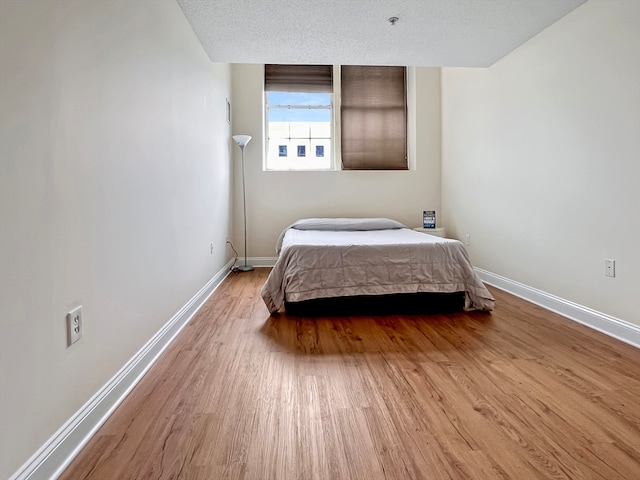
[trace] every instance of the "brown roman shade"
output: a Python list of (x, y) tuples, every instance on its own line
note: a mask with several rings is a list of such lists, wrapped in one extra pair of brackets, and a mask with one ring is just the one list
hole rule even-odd
[(333, 69), (332, 65), (293, 65), (267, 64), (265, 67), (265, 91), (305, 92), (322, 93), (331, 93), (333, 90)]
[(407, 114), (406, 91), (406, 68), (393, 66), (341, 66), (341, 130), (342, 162), (344, 170), (408, 170), (407, 153)]

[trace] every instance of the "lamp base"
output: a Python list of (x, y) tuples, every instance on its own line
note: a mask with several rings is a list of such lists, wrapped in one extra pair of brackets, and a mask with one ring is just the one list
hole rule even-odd
[(254, 266), (250, 265), (242, 265), (236, 267), (238, 271), (243, 272), (247, 272), (252, 271), (254, 270)]

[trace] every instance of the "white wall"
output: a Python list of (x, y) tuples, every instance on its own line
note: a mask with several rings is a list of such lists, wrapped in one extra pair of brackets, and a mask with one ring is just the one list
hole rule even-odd
[[(443, 102), (443, 207), (448, 231), (460, 238), (471, 233), (470, 255), (477, 266), (563, 298), (640, 325), (640, 87), (640, 2), (590, 0), (488, 69), (444, 69), (442, 74)], [(604, 258), (616, 259), (616, 278), (604, 277)]]
[[(230, 228), (231, 185), (230, 128), (225, 119), (225, 98), (230, 96), (230, 66), (212, 65), (175, 1), (136, 2), (128, 1), (0, 1), (1, 200), (0, 427), (0, 479), (13, 473), (159, 330), (231, 257), (223, 245)], [(71, 347), (66, 346), (65, 314), (79, 303), (84, 307), (85, 337)], [(217, 247), (211, 256), (210, 241)]]
[[(285, 172), (263, 171), (264, 134), (263, 93), (263, 65), (236, 64), (232, 66), (233, 92), (233, 134), (250, 134), (253, 138), (245, 150), (247, 205), (248, 255), (254, 257), (274, 257), (276, 240), (283, 229), (297, 219), (306, 217), (337, 216), (380, 216), (393, 218), (410, 226), (421, 226), (423, 209), (440, 211), (440, 71), (436, 68), (416, 68), (416, 169), (407, 171), (363, 171)], [(240, 149), (235, 147), (236, 169), (236, 247), (242, 253), (242, 208), (240, 162)]]

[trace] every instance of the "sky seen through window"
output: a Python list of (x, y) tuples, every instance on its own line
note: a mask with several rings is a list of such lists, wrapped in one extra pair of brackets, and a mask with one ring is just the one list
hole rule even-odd
[[(269, 115), (268, 122), (331, 122), (331, 94), (327, 93), (309, 93), (287, 92), (268, 92)], [(328, 107), (326, 108), (276, 108), (279, 106), (308, 106), (306, 105), (317, 107)]]

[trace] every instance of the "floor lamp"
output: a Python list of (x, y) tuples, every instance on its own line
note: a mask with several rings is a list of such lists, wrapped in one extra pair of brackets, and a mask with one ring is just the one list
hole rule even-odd
[(233, 138), (240, 148), (242, 153), (242, 184), (243, 202), (244, 224), (244, 265), (236, 267), (239, 271), (244, 272), (255, 270), (253, 266), (248, 264), (247, 259), (247, 237), (246, 214), (246, 202), (245, 181), (244, 158), (244, 150), (246, 145), (248, 144), (252, 137), (248, 135), (235, 135)]

